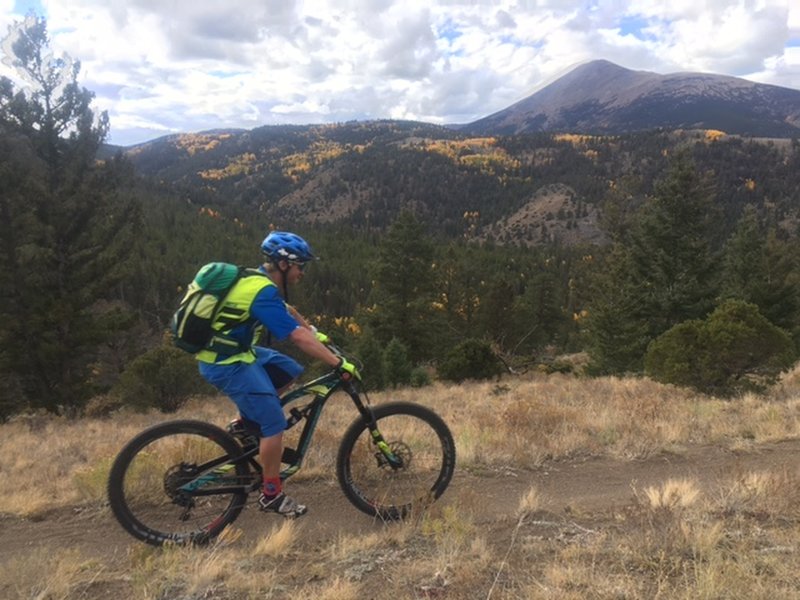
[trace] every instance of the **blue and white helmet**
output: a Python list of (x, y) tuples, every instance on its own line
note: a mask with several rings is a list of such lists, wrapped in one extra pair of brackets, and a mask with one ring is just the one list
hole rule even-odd
[(301, 237), (293, 233), (287, 232), (274, 231), (269, 233), (262, 243), (261, 248), (264, 255), (271, 260), (276, 263), (281, 260), (285, 260), (291, 262), (304, 263), (315, 259), (315, 258), (308, 243)]

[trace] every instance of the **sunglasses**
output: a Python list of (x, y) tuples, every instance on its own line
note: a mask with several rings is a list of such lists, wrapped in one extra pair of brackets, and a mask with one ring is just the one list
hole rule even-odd
[(308, 262), (298, 262), (290, 261), (289, 264), (292, 265), (296, 265), (299, 269), (301, 272), (305, 270), (308, 264)]

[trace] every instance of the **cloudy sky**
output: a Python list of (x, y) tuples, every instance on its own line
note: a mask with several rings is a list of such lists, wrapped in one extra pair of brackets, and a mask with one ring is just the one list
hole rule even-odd
[[(96, 94), (95, 107), (110, 113), (112, 143), (130, 145), (175, 132), (192, 132), (225, 127), (251, 128), (267, 124), (302, 124), (385, 118), (421, 120), (440, 124), (468, 122), (508, 107), (587, 60), (603, 58), (631, 69), (659, 72), (696, 71), (725, 74), (800, 90), (800, 0), (0, 0), (0, 34), (30, 11), (47, 18), (53, 49), (82, 61), (81, 83)], [(0, 65), (0, 74), (14, 77), (7, 65)]]

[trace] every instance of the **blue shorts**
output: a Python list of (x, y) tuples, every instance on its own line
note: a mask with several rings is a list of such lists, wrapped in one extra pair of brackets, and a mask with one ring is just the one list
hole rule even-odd
[(261, 427), (262, 436), (269, 437), (283, 431), (287, 424), (276, 390), (284, 386), (297, 377), (303, 372), (303, 367), (290, 357), (271, 349), (256, 347), (256, 361), (252, 363), (236, 363), (228, 365), (221, 365), (199, 362), (200, 373), (206, 380), (231, 398), (237, 406), (242, 417), (255, 422)]

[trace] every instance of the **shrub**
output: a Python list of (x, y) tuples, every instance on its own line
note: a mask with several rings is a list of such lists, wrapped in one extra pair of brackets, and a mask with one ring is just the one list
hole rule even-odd
[(360, 370), (366, 390), (378, 390), (382, 389), (384, 384), (383, 377), (383, 361), (382, 348), (375, 337), (370, 330), (366, 330), (359, 340), (356, 350), (356, 354), (362, 366)]
[(383, 353), (383, 378), (384, 382), (387, 386), (396, 387), (400, 385), (408, 385), (411, 381), (411, 374), (413, 366), (409, 358), (407, 348), (398, 338), (393, 338), (386, 347)]
[(427, 386), (431, 384), (431, 376), (426, 368), (420, 366), (415, 368), (411, 371), (410, 378), (410, 385), (415, 388), (419, 388)]
[(722, 304), (705, 320), (692, 320), (678, 324), (651, 343), (645, 357), (645, 369), (648, 375), (661, 382), (690, 387), (706, 393), (728, 396), (747, 391), (761, 391), (776, 381), (778, 375), (793, 364), (795, 357), (794, 346), (788, 334), (768, 321), (758, 310), (757, 306), (738, 300), (729, 300)]
[(91, 418), (104, 418), (109, 416), (122, 407), (122, 400), (118, 395), (112, 394), (101, 394), (93, 397), (88, 401), (83, 411), (83, 416)]
[(444, 379), (458, 382), (468, 379), (487, 379), (498, 376), (503, 372), (502, 364), (486, 342), (470, 339), (461, 343), (451, 350), (440, 364), (438, 370), (439, 375)]
[(213, 388), (202, 379), (198, 372), (195, 359), (185, 352), (165, 343), (144, 353), (133, 360), (120, 377), (112, 392), (119, 397), (123, 405), (139, 409), (156, 408), (165, 412), (174, 412), (184, 404), (190, 396), (203, 393), (213, 393)]

